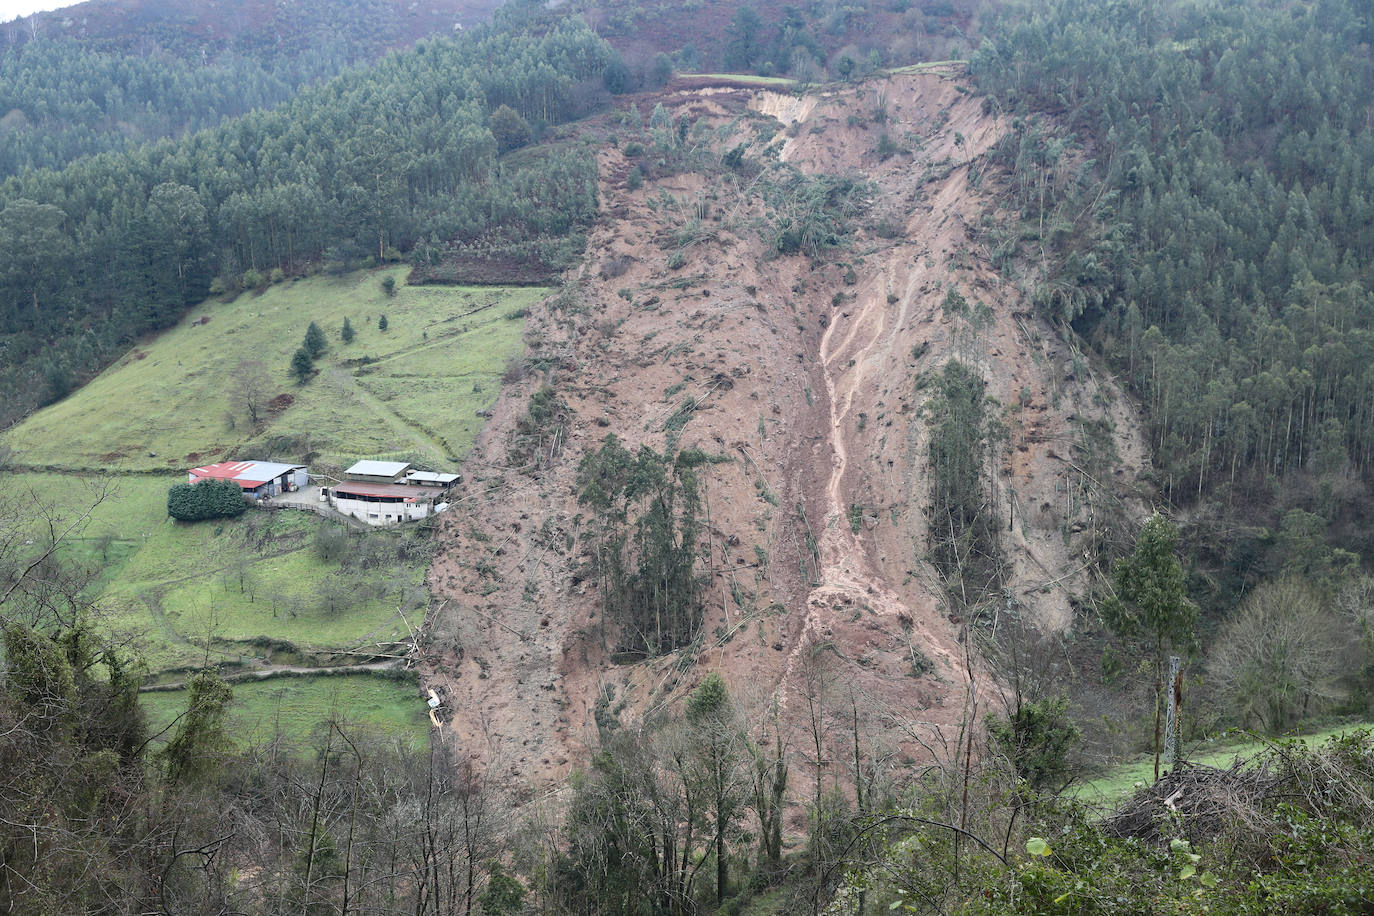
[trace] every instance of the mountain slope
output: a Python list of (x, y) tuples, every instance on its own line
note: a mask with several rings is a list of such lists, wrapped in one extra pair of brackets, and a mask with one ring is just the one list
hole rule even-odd
[(295, 58), (325, 44), (367, 59), (433, 34), (447, 33), (488, 18), (500, 4), (497, 0), (425, 0), (416, 3), (397, 0), (366, 0), (342, 3), (325, 0), (292, 0), (288, 2), (201, 0), (191, 3), (156, 0), (91, 0), (9, 22), (3, 36), (9, 45), (39, 38), (76, 38), (102, 49), (146, 53), (153, 49), (189, 58), (208, 58), (229, 51)]
[[(994, 489), (1009, 529), (1003, 536), (1004, 586), (1017, 613), (1056, 630), (1072, 625), (1070, 601), (1103, 535), (1101, 503), (1129, 498), (1127, 475), (1115, 465), (1144, 466), (1144, 447), (1124, 400), (1031, 315), (1022, 293), (992, 270), (976, 229), (999, 192), (985, 156), (1011, 125), (990, 115), (955, 73), (926, 71), (797, 99), (747, 87), (683, 90), (640, 101), (654, 111), (647, 136), (671, 144), (674, 123), (683, 143), (728, 150), (743, 141), (747, 162), (782, 162), (759, 173), (688, 169), (633, 186), (653, 164), (604, 146), (600, 157), (602, 220), (591, 235), (587, 261), (560, 295), (533, 310), (527, 332), (532, 366), (553, 366), (546, 377), (572, 411), (565, 447), (542, 476), (511, 469), (506, 447), (535, 381), (506, 389), (468, 464), (475, 499), (445, 530), (445, 546), (430, 572), (436, 607), (429, 637), (450, 655), (428, 675), (447, 695), (459, 744), (537, 782), (567, 771), (596, 743), (596, 724), (642, 714), (689, 688), (704, 670), (718, 669), (757, 705), (774, 694), (794, 727), (823, 685), (864, 697), (853, 713), (870, 735), (884, 729), (908, 756), (923, 757), (919, 744), (942, 741), (966, 714), (965, 628), (926, 557), (930, 478), (920, 376), (956, 358), (978, 369), (1009, 433)], [(584, 565), (590, 557), (585, 512), (575, 499), (577, 464), (607, 433), (661, 450), (671, 438), (724, 459), (704, 469), (709, 571), (704, 639), (689, 655), (615, 666), (607, 648), (615, 643)], [(827, 174), (870, 178), (866, 218), (843, 247), (820, 259), (776, 253), (777, 229), (806, 179)]]

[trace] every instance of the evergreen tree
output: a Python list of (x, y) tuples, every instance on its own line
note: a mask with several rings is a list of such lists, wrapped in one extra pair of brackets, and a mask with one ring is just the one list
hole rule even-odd
[(189, 693), (188, 706), (172, 739), (159, 754), (166, 764), (168, 780), (173, 783), (209, 780), (217, 770), (228, 745), (228, 738), (225, 719), (228, 706), (232, 698), (232, 689), (211, 669), (194, 674), (188, 681)]
[(194, 521), (232, 517), (242, 514), (246, 508), (243, 492), (236, 482), (225, 480), (204, 480), (196, 483), (175, 484), (169, 489), (167, 505), (169, 516), (180, 521)]
[(1158, 781), (1162, 733), (1161, 724), (1164, 696), (1164, 664), (1166, 650), (1176, 647), (1191, 648), (1195, 642), (1195, 628), (1199, 614), (1198, 608), (1187, 596), (1184, 572), (1175, 554), (1178, 532), (1174, 525), (1157, 513), (1146, 522), (1139, 535), (1133, 555), (1117, 560), (1114, 570), (1115, 595), (1102, 604), (1102, 619), (1112, 631), (1123, 638), (1141, 637), (1152, 643), (1154, 672), (1154, 775)]
[(341, 339), (345, 344), (349, 344), (354, 340), (355, 332), (350, 323), (349, 319), (345, 316), (341, 331)]
[(309, 352), (304, 346), (294, 352), (290, 365), (290, 370), (300, 384), (304, 384), (314, 371), (314, 362)]
[(715, 853), (716, 875), (716, 904), (723, 905), (728, 889), (728, 861), (725, 838), (734, 830), (734, 823), (745, 809), (747, 777), (741, 765), (745, 743), (726, 685), (718, 673), (712, 671), (686, 699), (686, 717), (697, 762), (695, 769), (696, 780), (710, 814), (710, 826)]
[(315, 321), (311, 321), (304, 336), (303, 347), (309, 354), (313, 361), (323, 355), (327, 348), (327, 340), (322, 330)]
[(385, 314), (380, 314), (378, 321), (378, 330), (385, 332), (388, 328), (388, 320)]

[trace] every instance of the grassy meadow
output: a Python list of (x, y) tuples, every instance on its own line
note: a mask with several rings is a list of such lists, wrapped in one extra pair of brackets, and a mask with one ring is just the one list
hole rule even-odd
[[(1118, 765), (1100, 776), (1071, 789), (1071, 793), (1085, 801), (1113, 805), (1125, 800), (1136, 788), (1152, 783), (1154, 773), (1153, 754)], [(1271, 741), (1246, 733), (1237, 733), (1190, 743), (1185, 747), (1185, 758), (1188, 762), (1218, 768), (1229, 768), (1237, 759), (1250, 757), (1262, 750)], [(1374, 727), (1374, 722), (1357, 722), (1328, 727), (1320, 730), (1273, 740), (1299, 740), (1310, 747), (1315, 747), (1333, 737), (1357, 730)], [(1166, 768), (1161, 763), (1161, 772)]]
[[(426, 740), (429, 724), (424, 703), (419, 699), (412, 684), (361, 674), (344, 676), (274, 678), (260, 681), (238, 682), (232, 685), (234, 698), (228, 732), (242, 743), (268, 740), (278, 735), (294, 742), (309, 743), (321, 723), (332, 717), (367, 729), (369, 733), (418, 743)], [(158, 734), (186, 708), (187, 696), (184, 690), (146, 692), (141, 700), (148, 717), (150, 734)]]
[[(467, 452), (481, 424), (475, 412), (493, 401), (505, 362), (519, 350), (523, 321), (511, 318), (546, 294), (539, 288), (404, 287), (404, 268), (334, 277), (316, 276), (241, 294), (233, 302), (204, 302), (176, 327), (140, 345), (83, 388), (18, 425), (5, 437), (16, 466), (40, 469), (98, 471), (174, 471), (231, 456), (272, 458), (300, 457), (269, 453), (275, 443), (314, 453), (316, 463), (343, 468), (358, 458), (413, 457), (437, 463), (454, 462)], [(228, 396), (238, 365), (248, 359), (263, 362), (271, 379), (272, 394), (290, 405), (270, 412), (256, 431)], [(331, 345), (308, 383), (298, 386), (288, 368), (311, 320), (320, 325)], [(344, 345), (339, 334), (346, 316), (356, 333), (353, 342)], [(394, 296), (387, 297), (379, 281), (388, 275), (397, 281)], [(378, 318), (385, 313), (388, 329), (379, 331)]]
[[(167, 517), (166, 492), (190, 467), (231, 458), (300, 461), (316, 472), (336, 473), (360, 458), (400, 458), (453, 470), (472, 446), (508, 361), (522, 350), (523, 313), (547, 291), (538, 288), (406, 287), (403, 267), (336, 277), (315, 276), (195, 307), (178, 326), (139, 345), (89, 384), (8, 431), (0, 442), (9, 459), (5, 489), (41, 539), (46, 519), (57, 519), (59, 531), (84, 514), (88, 517), (64, 546), (63, 558), (90, 571), (106, 632), (133, 647), (156, 679), (209, 662), (251, 666), (270, 661), (304, 661), (317, 652), (366, 647), (403, 638), (424, 614), (423, 560), (397, 560), (414, 531), (350, 532), (344, 557), (324, 560), (314, 545), (326, 521), (306, 512), (250, 510), (239, 518), (186, 524)], [(327, 691), (393, 724), (403, 718), (396, 703), (422, 710), (412, 687), (368, 678), (292, 679), (284, 697), (303, 697), (290, 716), (309, 719)], [(265, 365), (275, 405), (255, 428), (229, 395), (237, 368), (247, 359)], [(312, 320), (324, 330), (330, 346), (304, 385), (292, 378), (288, 364)], [(242, 705), (240, 723), (259, 734), (268, 683), (236, 686)], [(150, 709), (172, 702), (180, 694), (148, 694)], [(339, 336), (345, 316), (356, 333), (348, 345)], [(387, 276), (397, 282), (392, 296), (381, 285)], [(370, 700), (351, 696), (365, 684)]]

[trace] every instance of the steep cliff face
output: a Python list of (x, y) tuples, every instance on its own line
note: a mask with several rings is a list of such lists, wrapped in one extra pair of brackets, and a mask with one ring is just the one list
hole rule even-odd
[[(843, 246), (818, 258), (774, 253), (769, 234), (779, 207), (751, 172), (679, 172), (632, 189), (629, 160), (607, 145), (600, 154), (603, 219), (592, 235), (585, 265), (527, 319), (531, 375), (508, 384), (466, 470), (470, 495), (446, 523), (430, 582), (435, 598), (430, 641), (446, 654), (426, 675), (448, 700), (450, 739), (536, 785), (565, 774), (595, 746), (597, 713), (632, 718), (677, 698), (709, 670), (721, 670), (735, 692), (758, 704), (774, 697), (792, 726), (808, 722), (818, 684), (863, 697), (863, 727), (914, 760), (951, 733), (968, 712), (964, 626), (926, 557), (930, 478), (922, 376), (957, 358), (982, 374), (1008, 436), (992, 475), (1003, 526), (1004, 594), (1019, 614), (1053, 630), (1072, 627), (1069, 596), (1082, 590), (1103, 499), (1114, 499), (1145, 453), (1126, 401), (1032, 315), (1024, 292), (992, 268), (982, 230), (996, 210), (999, 179), (987, 153), (1013, 126), (987, 112), (955, 71), (898, 74), (855, 88), (798, 97), (738, 86), (682, 90), (657, 100), (679, 119), (729, 127), (716, 136), (723, 150), (744, 141), (750, 158), (774, 156), (804, 172), (866, 179), (867, 208)], [(576, 498), (577, 465), (611, 431), (631, 446), (663, 448), (668, 438), (724, 459), (703, 468), (708, 609), (699, 650), (639, 664), (612, 664), (597, 588), (582, 572), (590, 556), (586, 513)], [(568, 404), (572, 418), (548, 468), (534, 475), (508, 466), (508, 443), (534, 389), (546, 380)]]

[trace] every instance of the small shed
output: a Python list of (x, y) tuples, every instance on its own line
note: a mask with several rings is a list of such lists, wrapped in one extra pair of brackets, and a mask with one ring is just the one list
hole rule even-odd
[(412, 486), (437, 487), (447, 491), (459, 482), (461, 478), (460, 474), (413, 470), (406, 473), (405, 478), (405, 483)]

